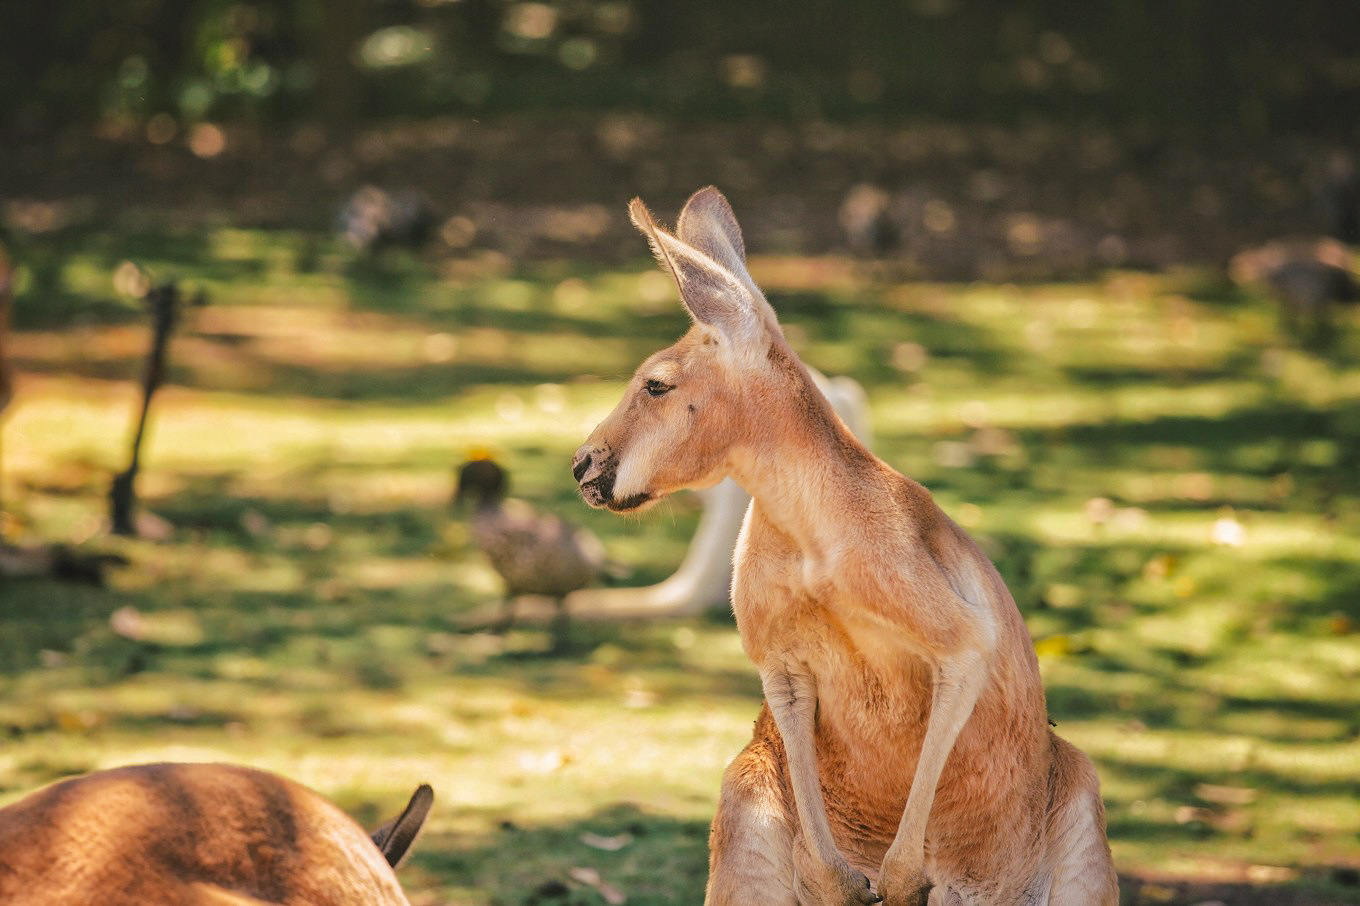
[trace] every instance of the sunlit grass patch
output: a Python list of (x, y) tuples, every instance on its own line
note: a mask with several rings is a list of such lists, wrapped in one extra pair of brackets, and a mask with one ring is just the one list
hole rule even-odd
[[(707, 827), (723, 768), (749, 735), (760, 687), (727, 615), (659, 624), (576, 624), (568, 650), (553, 656), (543, 626), (487, 632), (501, 588), (449, 506), (453, 469), (474, 449), (489, 449), (511, 469), (513, 493), (593, 528), (636, 585), (662, 579), (680, 562), (699, 511), (681, 496), (642, 520), (622, 520), (580, 506), (568, 469), (571, 452), (613, 404), (636, 363), (688, 327), (670, 284), (643, 261), (611, 271), (558, 261), (518, 268), (504, 261), (350, 260), (329, 244), (296, 234), (225, 230), (198, 237), (91, 237), (66, 249), (55, 272), (59, 310), (21, 288), (14, 346), (21, 379), (4, 431), (3, 497), (17, 535), (111, 548), (130, 559), (105, 590), (32, 582), (0, 588), (0, 798), (91, 767), (162, 758), (237, 759), (280, 771), (319, 788), (371, 823), (398, 808), (417, 781), (433, 782), (440, 800), (406, 879), (417, 903), (520, 903), (560, 888), (565, 903), (600, 899), (570, 871), (590, 867), (641, 904), (690, 903), (702, 898)], [(1330, 870), (1357, 864), (1360, 709), (1360, 371), (1344, 356), (1309, 355), (1280, 336), (1263, 301), (1202, 299), (1187, 275), (1116, 274), (1098, 283), (1019, 286), (898, 284), (851, 260), (770, 257), (753, 261), (797, 348), (819, 369), (856, 376), (870, 393), (880, 456), (924, 483), (1000, 566), (1034, 635), (1057, 731), (1090, 752), (1101, 771), (1118, 867), (1150, 901), (1198, 903), (1184, 879), (1330, 904), (1360, 901)], [(155, 400), (140, 487), (145, 507), (169, 521), (166, 540), (111, 541), (102, 535), (109, 475), (123, 465), (146, 335), (137, 306), (113, 296), (111, 270), (133, 255), (212, 294), (172, 343), (172, 381)], [(628, 840), (613, 851), (582, 842), (585, 834)]]

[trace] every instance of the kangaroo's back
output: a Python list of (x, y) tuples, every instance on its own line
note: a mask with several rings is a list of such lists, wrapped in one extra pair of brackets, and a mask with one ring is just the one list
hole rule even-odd
[(109, 770), (53, 784), (0, 811), (0, 902), (7, 906), (193, 904), (262, 903), (299, 906), (409, 906), (380, 847), (354, 821), (317, 793), (276, 775), (239, 766), (218, 764), (151, 764)]

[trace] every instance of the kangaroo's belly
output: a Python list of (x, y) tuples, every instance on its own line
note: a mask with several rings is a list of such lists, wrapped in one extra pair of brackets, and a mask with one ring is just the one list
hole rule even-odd
[(931, 673), (925, 662), (907, 651), (898, 651), (892, 660), (883, 661), (847, 635), (801, 652), (800, 659), (815, 677), (818, 701), (815, 738), (820, 776), (831, 822), (840, 843), (885, 848), (895, 836), (910, 788), (930, 711)]
[[(888, 607), (839, 598), (835, 583), (809, 583), (800, 553), (778, 536), (766, 532), (746, 545), (739, 559), (732, 600), (744, 648), (759, 669), (776, 669), (780, 662), (796, 664), (814, 677), (817, 697), (815, 745), (827, 814), (838, 846), (855, 866), (874, 873), (897, 832), (916, 770), (931, 711), (935, 674), (928, 654)], [(946, 877), (992, 877), (1001, 867), (984, 862), (1027, 841), (1037, 851), (1045, 805), (1048, 764), (1041, 738), (1047, 735), (1037, 675), (1021, 658), (999, 654), (971, 715), (951, 749), (935, 792), (927, 828), (926, 859)], [(1003, 622), (999, 651), (1029, 650), (1007, 636), (1016, 627)]]
[[(856, 866), (875, 869), (896, 835), (915, 773), (931, 709), (932, 669), (910, 644), (847, 625), (831, 610), (808, 604), (799, 608), (791, 624), (776, 632), (785, 655), (804, 665), (815, 678), (817, 693), (815, 744), (826, 809), (838, 847)], [(954, 744), (937, 788), (927, 834), (927, 846), (934, 858), (971, 871), (976, 854), (996, 852), (995, 836), (1038, 838), (1039, 824), (1022, 827), (992, 820), (997, 815), (1024, 815), (1023, 824), (1042, 814), (1047, 766), (1036, 759), (1027, 720), (1017, 722), (1001, 691), (1004, 684), (993, 683), (982, 693), (973, 713)]]

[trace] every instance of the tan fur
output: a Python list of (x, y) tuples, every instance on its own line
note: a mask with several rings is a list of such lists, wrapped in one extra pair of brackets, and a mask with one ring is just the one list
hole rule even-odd
[(152, 764), (108, 770), (56, 783), (0, 810), (0, 902), (10, 906), (120, 906), (252, 904), (279, 906), (409, 906), (392, 870), (373, 841), (355, 822), (318, 794), (278, 776), (238, 766), (219, 764)]
[[(760, 671), (766, 699), (751, 743), (728, 769), (712, 831), (708, 903), (846, 904), (871, 902), (870, 878), (889, 906), (936, 904), (1107, 906), (1118, 900), (1096, 775), (1087, 757), (1051, 733), (1033, 649), (1021, 616), (997, 571), (969, 537), (939, 509), (926, 490), (873, 456), (836, 417), (781, 334), (774, 313), (746, 272), (741, 236), (725, 199), (710, 187), (687, 202), (676, 236), (659, 229), (638, 200), (632, 216), (676, 281), (696, 324), (678, 343), (644, 361), (624, 398), (577, 453), (574, 465), (587, 503), (617, 510), (643, 509), (670, 492), (733, 477), (753, 495), (736, 552), (733, 604), (744, 648)], [(673, 388), (653, 396), (648, 380)]]

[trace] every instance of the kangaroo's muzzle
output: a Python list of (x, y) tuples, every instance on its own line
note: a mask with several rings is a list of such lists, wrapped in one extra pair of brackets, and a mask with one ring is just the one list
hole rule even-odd
[(651, 494), (644, 492), (615, 500), (614, 487), (618, 469), (618, 460), (609, 449), (586, 445), (577, 450), (572, 462), (572, 473), (578, 484), (583, 500), (592, 507), (608, 509), (615, 512), (625, 512), (638, 508), (651, 499)]

